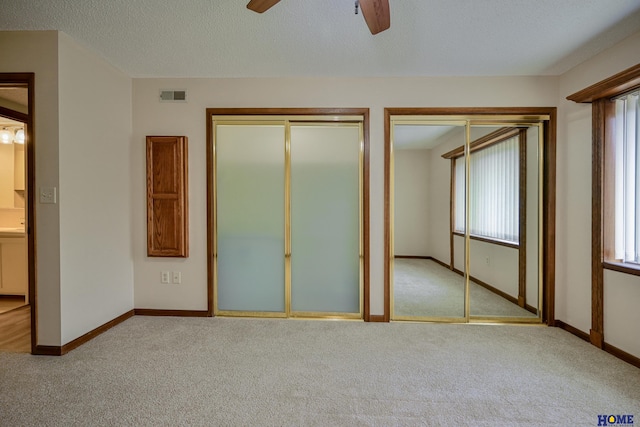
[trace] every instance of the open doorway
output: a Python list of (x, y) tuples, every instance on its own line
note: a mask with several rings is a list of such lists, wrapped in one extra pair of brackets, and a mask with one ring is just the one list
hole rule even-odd
[(0, 73), (0, 351), (31, 352), (36, 342), (35, 331), (35, 274), (34, 249), (33, 162), (33, 73)]

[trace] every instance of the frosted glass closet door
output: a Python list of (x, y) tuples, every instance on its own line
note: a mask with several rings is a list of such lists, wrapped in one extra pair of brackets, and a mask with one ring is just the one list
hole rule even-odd
[(285, 175), (284, 126), (252, 125), (217, 125), (216, 130), (217, 254), (217, 305), (219, 311), (272, 312), (285, 312), (284, 271), (284, 189)]
[(291, 311), (298, 312), (360, 313), (360, 264), (359, 260), (360, 236), (359, 176), (360, 134), (359, 125), (293, 125), (291, 132)]

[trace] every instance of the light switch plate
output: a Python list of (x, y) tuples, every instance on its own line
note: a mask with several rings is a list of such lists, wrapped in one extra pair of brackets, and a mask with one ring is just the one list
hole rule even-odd
[(173, 276), (172, 278), (173, 284), (181, 284), (181, 272), (177, 271), (175, 271), (173, 272)]
[(161, 283), (165, 284), (169, 284), (170, 282), (170, 275), (169, 271), (162, 271), (161, 274)]
[(56, 187), (40, 187), (40, 194), (39, 199), (41, 204), (54, 204), (57, 202), (56, 191)]

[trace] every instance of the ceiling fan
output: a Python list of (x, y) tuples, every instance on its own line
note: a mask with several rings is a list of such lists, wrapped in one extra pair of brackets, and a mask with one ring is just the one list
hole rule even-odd
[[(357, 12), (357, 5), (359, 4), (366, 22), (372, 34), (376, 34), (390, 28), (390, 16), (388, 0), (356, 0), (356, 14)], [(269, 9), (281, 0), (252, 0), (247, 4), (247, 8), (258, 13), (262, 13)]]

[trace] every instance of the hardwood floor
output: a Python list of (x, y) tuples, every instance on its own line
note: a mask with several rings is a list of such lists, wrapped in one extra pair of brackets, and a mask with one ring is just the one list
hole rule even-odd
[(21, 296), (12, 296), (0, 295), (0, 314), (14, 309), (21, 306), (25, 306), (25, 297)]
[(28, 305), (0, 314), (0, 351), (27, 353), (31, 351), (30, 309)]

